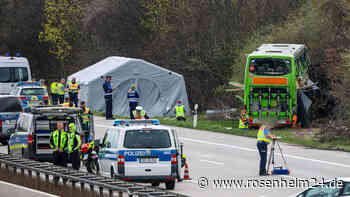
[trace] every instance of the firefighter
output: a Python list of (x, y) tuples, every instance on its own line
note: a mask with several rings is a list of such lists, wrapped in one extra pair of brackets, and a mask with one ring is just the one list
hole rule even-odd
[(176, 119), (180, 121), (183, 120), (181, 121), (186, 121), (184, 107), (184, 105), (183, 105), (181, 100), (178, 100), (177, 103), (176, 107), (175, 105)]
[(64, 129), (64, 124), (62, 121), (58, 121), (57, 124), (57, 130), (53, 131), (50, 136), (50, 146), (53, 150), (54, 149), (53, 155), (54, 159), (54, 164), (60, 166), (67, 167), (68, 153), (67, 155), (68, 141), (68, 136), (65, 130)]
[(243, 109), (241, 112), (240, 116), (239, 125), (239, 129), (246, 129), (244, 130), (248, 129), (248, 120), (246, 112), (246, 109)]
[(67, 87), (69, 91), (70, 103), (70, 107), (74, 106), (73, 105), (74, 103), (75, 107), (78, 107), (78, 97), (80, 86), (76, 80), (76, 79), (74, 76), (71, 81), (68, 83)]
[(80, 136), (76, 131), (76, 127), (74, 123), (70, 123), (68, 127), (69, 127), (68, 142), (68, 152), (70, 156), (72, 164), (72, 168), (76, 170), (79, 170), (80, 166), (80, 154), (79, 152), (81, 144)]

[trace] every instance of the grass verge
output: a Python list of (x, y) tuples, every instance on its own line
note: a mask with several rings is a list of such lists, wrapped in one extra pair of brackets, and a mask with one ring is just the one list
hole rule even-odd
[[(334, 142), (322, 143), (318, 141), (316, 135), (319, 129), (296, 129), (286, 128), (284, 129), (274, 129), (271, 131), (274, 135), (282, 137), (281, 141), (292, 144), (301, 145), (306, 147), (319, 149), (330, 150), (338, 150), (343, 151), (350, 152), (350, 141), (344, 139), (340, 139)], [(220, 121), (212, 120), (206, 120), (200, 117), (198, 121), (198, 124), (196, 129), (229, 134), (240, 136), (251, 137), (256, 138), (257, 129), (253, 129), (245, 130), (238, 129), (238, 120), (225, 121), (221, 120)], [(178, 121), (174, 118), (158, 118), (162, 124), (180, 127), (189, 128), (193, 128), (193, 119), (189, 118), (185, 121)]]
[[(271, 131), (274, 135), (282, 137), (281, 141), (286, 143), (300, 145), (311, 148), (329, 150), (336, 150), (350, 152), (350, 141), (345, 139), (339, 139), (335, 141), (326, 143), (318, 141), (316, 135), (319, 129), (294, 129), (286, 128), (284, 129), (274, 129)], [(257, 131), (256, 129), (244, 130), (238, 129), (238, 120), (205, 120), (203, 116), (199, 116), (197, 127), (196, 129), (229, 134), (240, 136), (251, 137), (256, 138)], [(161, 124), (180, 127), (189, 128), (193, 128), (193, 119), (188, 117), (186, 121), (178, 121), (174, 118), (162, 117), (154, 118), (160, 120)], [(104, 116), (104, 112), (95, 112), (94, 114), (98, 116)], [(125, 119), (127, 117), (114, 116), (117, 118)]]

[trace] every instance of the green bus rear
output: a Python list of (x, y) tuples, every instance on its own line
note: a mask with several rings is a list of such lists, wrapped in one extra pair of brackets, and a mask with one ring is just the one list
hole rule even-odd
[(305, 45), (285, 44), (264, 44), (255, 51), (247, 56), (246, 68), (245, 71), (244, 106), (247, 111), (249, 126), (258, 126), (265, 120), (273, 121), (281, 125), (291, 125), (295, 123), (297, 116), (297, 80), (302, 81), (303, 84), (308, 80), (307, 69), (310, 63)]

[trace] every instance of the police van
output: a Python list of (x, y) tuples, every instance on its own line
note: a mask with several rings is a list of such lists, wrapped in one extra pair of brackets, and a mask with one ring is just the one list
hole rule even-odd
[(64, 124), (64, 130), (68, 132), (68, 127), (69, 123), (75, 123), (77, 132), (81, 134), (81, 138), (84, 138), (79, 120), (80, 116), (81, 108), (66, 107), (48, 106), (34, 106), (30, 108), (27, 108), (25, 112), (20, 114), (15, 131), (10, 137), (8, 144), (8, 154), (19, 156), (19, 157), (29, 159), (43, 161), (53, 161), (53, 154), (52, 154), (54, 150), (50, 148), (50, 137), (51, 133), (57, 129), (57, 122), (61, 120)]
[(166, 189), (174, 189), (176, 179), (181, 180), (183, 161), (181, 157), (183, 146), (178, 137), (176, 130), (165, 126), (160, 125), (158, 120), (151, 120), (114, 120), (114, 126), (108, 128), (100, 145), (99, 156), (99, 163), (103, 174), (109, 176), (127, 181), (131, 181), (148, 183), (152, 183), (152, 186), (158, 186), (161, 182), (165, 183)]
[(28, 61), (27, 58), (21, 57), (16, 57), (0, 56), (0, 94), (4, 95), (8, 95), (13, 88), (15, 87), (16, 83), (23, 81), (31, 81), (32, 79), (30, 66)]

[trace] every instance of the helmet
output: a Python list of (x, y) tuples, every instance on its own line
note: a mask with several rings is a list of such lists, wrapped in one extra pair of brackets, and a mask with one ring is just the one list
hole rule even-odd
[(136, 110), (140, 111), (143, 110), (142, 106), (138, 106), (137, 105)]
[(181, 100), (177, 100), (177, 103), (180, 104), (183, 102)]
[(89, 143), (85, 143), (87, 144), (83, 144), (80, 149), (81, 152), (86, 153), (88, 152), (89, 148)]
[(76, 128), (74, 123), (70, 123), (68, 126), (69, 128), (70, 133), (71, 132), (75, 132)]

